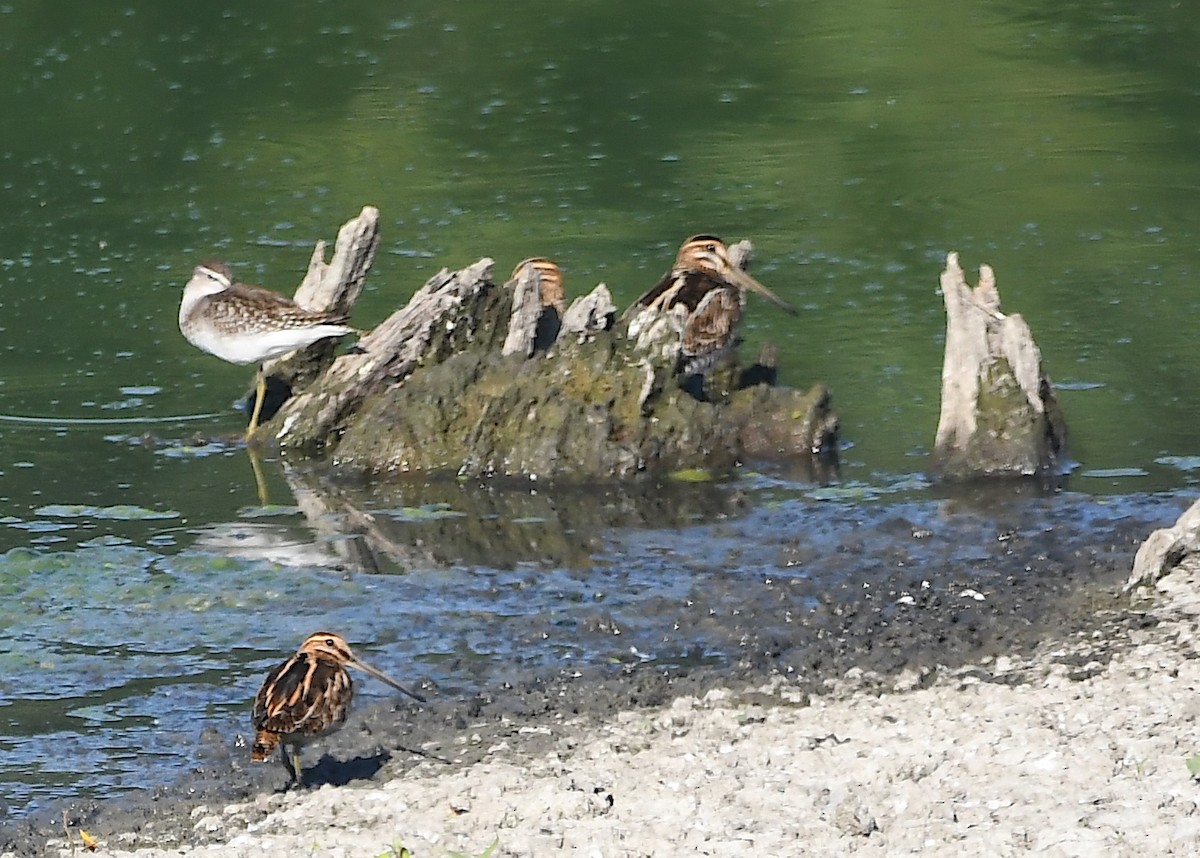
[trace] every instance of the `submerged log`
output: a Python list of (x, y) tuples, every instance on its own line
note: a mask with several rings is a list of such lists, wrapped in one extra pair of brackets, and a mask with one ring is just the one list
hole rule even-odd
[(758, 384), (734, 388), (718, 401), (702, 401), (679, 386), (675, 363), (660, 350), (640, 350), (615, 321), (616, 309), (603, 283), (562, 312), (557, 338), (547, 350), (533, 347), (540, 319), (536, 284), (523, 273), (511, 289), (492, 282), (492, 260), (485, 258), (459, 272), (440, 271), (407, 304), (359, 341), (354, 353), (342, 355), (312, 386), (286, 403), (263, 432), (272, 433), (286, 452), (304, 455), (331, 454), (338, 465), (367, 473), (391, 471), (449, 472), (467, 475), (500, 474), (598, 479), (628, 476), (644, 470), (723, 469), (748, 458), (835, 456), (837, 421), (824, 385), (803, 391)]
[(948, 318), (942, 381), (941, 412), (931, 464), (934, 475), (950, 479), (965, 479), (981, 476), (1027, 476), (1060, 472), (1066, 453), (1066, 426), (1050, 380), (1042, 366), (1040, 353), (1022, 316), (1002, 314), (994, 273), (988, 265), (981, 266), (978, 286), (973, 289), (966, 283), (956, 252), (950, 252), (940, 282)]

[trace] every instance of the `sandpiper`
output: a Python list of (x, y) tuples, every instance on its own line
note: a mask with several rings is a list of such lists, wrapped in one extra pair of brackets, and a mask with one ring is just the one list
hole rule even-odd
[(304, 744), (340, 729), (346, 720), (353, 697), (353, 682), (346, 668), (354, 667), (375, 677), (416, 700), (425, 702), (422, 696), (406, 688), (381, 671), (356, 657), (343, 637), (331, 632), (317, 632), (306, 639), (293, 656), (269, 672), (255, 698), (252, 711), (252, 722), (256, 735), (251, 750), (251, 761), (264, 762), (278, 745), (292, 784), (301, 783), (301, 749)]
[(207, 262), (196, 266), (184, 290), (179, 310), (179, 327), (186, 339), (198, 348), (223, 360), (237, 364), (258, 364), (255, 402), (246, 436), (249, 441), (257, 427), (265, 395), (266, 379), (262, 371), (262, 363), (323, 339), (353, 333), (354, 329), (344, 324), (346, 317), (338, 313), (309, 310), (281, 295), (260, 287), (235, 282), (228, 266), (220, 262)]

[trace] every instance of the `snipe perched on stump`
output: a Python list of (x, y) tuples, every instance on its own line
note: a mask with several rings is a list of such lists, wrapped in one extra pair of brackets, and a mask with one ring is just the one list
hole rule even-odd
[(565, 312), (565, 294), (562, 271), (553, 260), (543, 257), (531, 257), (520, 262), (514, 268), (509, 281), (516, 281), (527, 266), (536, 270), (539, 279), (541, 303), (545, 307), (553, 307), (560, 316)]
[(747, 290), (758, 293), (789, 313), (796, 314), (795, 309), (731, 261), (728, 247), (721, 239), (710, 235), (696, 235), (686, 240), (680, 248), (672, 269), (651, 289), (636, 301), (634, 306), (667, 311), (682, 307), (683, 315), (681, 338), (681, 371), (684, 376), (703, 375), (723, 359), (736, 345)]
[(318, 632), (308, 637), (293, 656), (269, 672), (256, 696), (252, 711), (252, 724), (256, 732), (250, 758), (256, 762), (265, 761), (277, 746), (282, 746), (281, 754), (292, 783), (301, 783), (301, 749), (304, 744), (340, 729), (346, 720), (353, 697), (353, 682), (346, 668), (354, 667), (377, 678), (414, 699), (424, 703), (422, 696), (408, 689), (381, 671), (356, 657), (343, 637), (332, 632)]
[(310, 310), (275, 292), (259, 287), (235, 282), (229, 268), (222, 262), (206, 262), (196, 267), (184, 290), (179, 313), (179, 327), (186, 339), (198, 348), (223, 360), (237, 364), (258, 364), (255, 402), (246, 434), (248, 440), (257, 427), (265, 393), (266, 380), (262, 370), (262, 363), (327, 338), (353, 333), (354, 329), (344, 324), (345, 316), (335, 313)]
[(514, 342), (512, 349), (506, 341), (505, 354), (517, 348), (525, 352), (543, 352), (555, 343), (560, 331), (566, 307), (566, 296), (562, 271), (554, 261), (545, 257), (532, 257), (521, 261), (516, 265), (509, 280), (510, 284), (518, 282), (527, 269), (531, 269), (536, 275), (541, 308), (534, 327), (532, 343)]

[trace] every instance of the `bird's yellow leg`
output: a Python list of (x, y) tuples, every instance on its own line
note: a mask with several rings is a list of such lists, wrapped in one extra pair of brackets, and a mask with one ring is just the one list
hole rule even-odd
[(266, 389), (266, 377), (260, 365), (257, 375), (256, 394), (255, 403), (252, 413), (249, 425), (246, 431), (246, 440), (250, 441), (258, 426), (258, 422), (263, 405)]

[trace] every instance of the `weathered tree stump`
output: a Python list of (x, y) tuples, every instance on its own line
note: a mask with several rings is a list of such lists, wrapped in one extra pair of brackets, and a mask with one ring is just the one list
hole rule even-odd
[(640, 350), (615, 321), (616, 309), (604, 284), (574, 301), (561, 315), (556, 338), (548, 348), (535, 347), (542, 320), (537, 284), (526, 269), (508, 289), (493, 284), (490, 258), (456, 272), (442, 271), (429, 280), (406, 305), (361, 339), (353, 353), (342, 355), (307, 389), (287, 402), (263, 431), (274, 436), (288, 455), (331, 454), (339, 466), (366, 473), (407, 471), (605, 479), (626, 477), (645, 470), (722, 469), (748, 458), (835, 456), (837, 422), (827, 390), (819, 384), (807, 392), (758, 384), (733, 390), (721, 401), (700, 401), (679, 387), (675, 364), (653, 349)]
[(1066, 427), (1050, 381), (1042, 366), (1040, 353), (1022, 316), (1002, 314), (994, 273), (988, 265), (981, 265), (979, 285), (973, 290), (966, 282), (956, 253), (950, 252), (940, 280), (947, 316), (940, 417), (931, 465), (935, 476), (956, 480), (984, 476), (1027, 476), (1060, 472), (1066, 452)]
[[(337, 235), (332, 261), (325, 263), (326, 242), (321, 240), (316, 243), (304, 278), (294, 294), (293, 301), (309, 310), (349, 312), (357, 300), (373, 263), (379, 240), (379, 212), (375, 207), (365, 206), (359, 215), (344, 224)], [(263, 371), (268, 389), (263, 411), (264, 422), (273, 416), (294, 391), (308, 386), (333, 363), (338, 343), (331, 338), (264, 364)], [(255, 392), (253, 385), (246, 396), (252, 408)]]
[[(361, 338), (354, 353), (340, 356), (313, 387), (286, 403), (278, 416), (277, 436), (283, 447), (313, 453), (325, 449), (369, 396), (386, 390), (407, 377), (423, 360), (435, 365), (476, 340), (472, 317), (460, 309), (478, 305), (482, 297), (495, 291), (490, 281), (492, 261), (486, 258), (459, 272), (441, 271), (415, 294), (408, 304)], [(483, 334), (495, 334), (494, 328)]]

